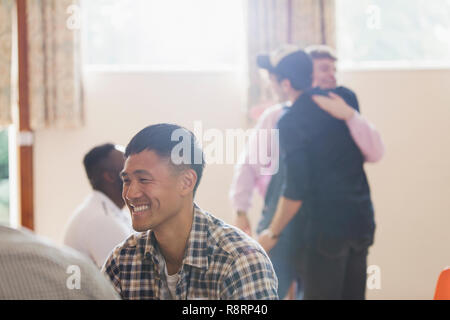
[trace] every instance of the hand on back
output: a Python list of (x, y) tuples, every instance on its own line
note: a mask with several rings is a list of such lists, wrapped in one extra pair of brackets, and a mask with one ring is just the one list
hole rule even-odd
[(335, 118), (341, 120), (347, 120), (351, 119), (356, 111), (354, 109), (347, 105), (343, 98), (338, 95), (334, 93), (330, 92), (328, 96), (316, 95), (312, 96), (313, 101), (323, 110), (328, 113)]

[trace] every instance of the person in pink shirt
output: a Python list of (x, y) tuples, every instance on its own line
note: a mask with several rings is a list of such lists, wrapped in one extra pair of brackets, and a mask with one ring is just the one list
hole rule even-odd
[[(269, 163), (271, 170), (267, 170), (268, 166), (248, 159), (254, 159), (258, 153), (259, 137), (258, 132), (262, 131), (276, 129), (278, 120), (282, 113), (284, 108), (289, 107), (290, 102), (283, 102), (267, 109), (260, 117), (246, 147), (241, 156), (241, 160), (236, 166), (229, 194), (234, 212), (234, 225), (238, 227), (251, 236), (252, 228), (248, 216), (248, 212), (252, 204), (252, 199), (255, 188), (264, 199), (272, 176), (278, 168), (277, 163)], [(345, 121), (353, 139), (363, 155), (366, 162), (378, 162), (384, 155), (384, 146), (380, 134), (372, 124), (354, 109), (346, 104), (340, 96), (330, 93), (329, 97), (321, 96), (314, 96), (314, 100), (318, 106), (335, 118)], [(335, 63), (337, 59), (332, 49), (326, 46), (311, 46), (305, 50), (313, 58), (313, 87), (319, 87), (323, 89), (333, 89), (337, 86), (335, 77), (336, 69)], [(271, 150), (272, 143), (267, 143), (267, 153), (272, 162), (279, 161), (278, 150)], [(288, 290), (280, 281), (279, 295), (282, 299)], [(278, 86), (273, 86), (275, 90)]]

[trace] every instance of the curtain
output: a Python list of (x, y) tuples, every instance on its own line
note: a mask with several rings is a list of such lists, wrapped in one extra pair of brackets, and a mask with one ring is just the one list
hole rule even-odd
[(0, 0), (0, 127), (9, 125), (12, 123), (11, 112), (11, 86), (12, 40), (12, 16), (14, 4), (13, 0)]
[[(263, 79), (256, 65), (256, 56), (260, 53), (268, 53), (285, 44), (294, 44), (303, 48), (313, 44), (326, 44), (335, 48), (335, 5), (334, 0), (248, 0), (247, 24), (249, 80), (248, 103), (249, 108), (263, 109), (275, 102), (267, 80)], [(259, 110), (253, 114), (260, 114)]]
[(335, 0), (292, 0), (292, 41), (303, 48), (310, 45), (317, 44), (325, 44), (334, 48), (335, 48)]
[(54, 127), (59, 128), (75, 128), (83, 125), (83, 111), (81, 77), (80, 21), (73, 23), (74, 19), (82, 19), (76, 15), (79, 11), (78, 1), (66, 0), (27, 0), (28, 61), (29, 65), (30, 124), (33, 130), (44, 128)]

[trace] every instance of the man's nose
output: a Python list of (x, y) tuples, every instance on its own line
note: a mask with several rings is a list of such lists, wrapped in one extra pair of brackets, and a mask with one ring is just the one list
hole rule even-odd
[(140, 188), (137, 183), (131, 182), (128, 186), (124, 186), (123, 193), (123, 197), (127, 200), (133, 200), (141, 197), (142, 196), (142, 192)]
[(329, 75), (329, 79), (333, 81), (336, 81), (336, 77), (335, 73), (330, 73)]

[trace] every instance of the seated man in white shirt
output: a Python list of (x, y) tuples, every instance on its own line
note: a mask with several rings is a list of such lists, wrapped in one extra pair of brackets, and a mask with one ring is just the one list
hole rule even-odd
[(96, 147), (91, 150), (85, 155), (83, 163), (93, 191), (75, 211), (71, 217), (66, 228), (64, 238), (64, 244), (73, 248), (90, 257), (99, 268), (101, 267), (113, 248), (134, 232), (131, 225), (131, 219), (128, 213), (123, 210), (124, 204), (122, 197), (122, 182), (119, 175), (124, 165), (124, 154), (114, 144), (105, 144)]

